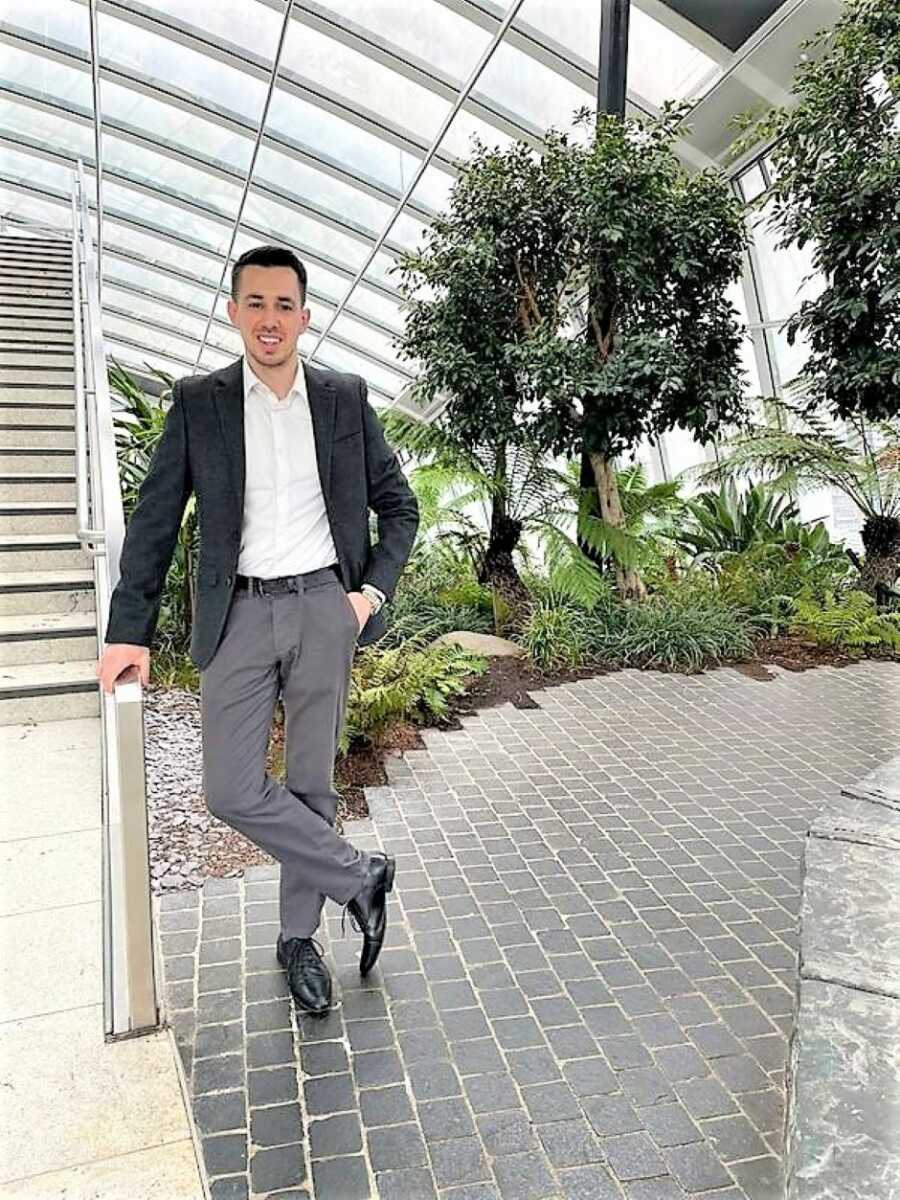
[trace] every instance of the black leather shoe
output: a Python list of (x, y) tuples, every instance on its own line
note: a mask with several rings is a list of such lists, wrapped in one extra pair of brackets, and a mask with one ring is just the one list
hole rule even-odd
[(360, 958), (360, 972), (364, 977), (373, 968), (381, 950), (386, 930), (386, 895), (392, 890), (395, 871), (395, 861), (393, 857), (378, 853), (369, 856), (366, 882), (357, 894), (346, 906), (355, 927), (363, 936), (363, 946)]
[(305, 1011), (317, 1015), (325, 1014), (330, 1008), (332, 996), (332, 984), (330, 974), (322, 959), (322, 951), (312, 938), (293, 938), (285, 940), (279, 935), (276, 948), (278, 961), (286, 971), (290, 989), (297, 1005)]

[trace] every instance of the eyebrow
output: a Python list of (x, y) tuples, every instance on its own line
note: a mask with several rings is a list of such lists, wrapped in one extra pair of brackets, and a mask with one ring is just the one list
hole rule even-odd
[[(263, 300), (266, 298), (263, 294), (257, 293), (250, 293), (245, 295), (244, 299), (249, 300), (254, 299)], [(296, 298), (291, 296), (279, 296), (275, 298), (280, 302), (296, 303)]]

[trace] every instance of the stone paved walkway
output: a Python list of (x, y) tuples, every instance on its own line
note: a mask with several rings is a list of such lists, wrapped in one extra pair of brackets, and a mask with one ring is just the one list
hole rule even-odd
[(358, 845), (389, 847), (399, 863), (388, 945), (365, 986), (356, 972), (357, 936), (341, 940), (337, 910), (329, 910), (325, 938), (341, 1001), (326, 1020), (295, 1019), (272, 951), (277, 931), (277, 881), (268, 867), (163, 899), (160, 917), (169, 1002), (191, 1087), (214, 1200), (266, 1195), (321, 1200), (550, 1200), (782, 1199), (783, 1072), (793, 1004), (800, 858), (805, 828), (825, 799), (895, 753), (900, 717), (900, 670), (893, 664), (871, 663), (755, 682), (729, 669), (691, 678), (628, 671), (539, 693), (539, 710), (495, 709), (466, 720), (463, 731), (425, 734), (427, 746), (392, 767), (390, 787), (369, 790), (372, 820), (349, 830)]

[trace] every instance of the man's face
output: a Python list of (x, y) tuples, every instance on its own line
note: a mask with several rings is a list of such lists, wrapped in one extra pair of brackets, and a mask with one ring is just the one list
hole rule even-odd
[(237, 301), (230, 299), (227, 305), (228, 316), (241, 335), (248, 358), (259, 366), (272, 368), (283, 365), (294, 357), (298, 340), (309, 324), (310, 313), (301, 300), (299, 278), (291, 267), (264, 267), (250, 264), (241, 271), (239, 279), (239, 295)]

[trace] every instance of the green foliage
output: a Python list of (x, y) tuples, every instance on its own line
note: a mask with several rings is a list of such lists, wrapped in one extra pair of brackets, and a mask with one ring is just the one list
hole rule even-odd
[(895, 0), (848, 0), (836, 25), (813, 42), (816, 52), (800, 64), (791, 93), (797, 104), (765, 117), (737, 147), (738, 153), (759, 139), (771, 143), (773, 187), (757, 201), (768, 209), (782, 247), (811, 245), (812, 269), (825, 284), (816, 298), (805, 301), (786, 327), (789, 343), (803, 336), (811, 352), (801, 374), (808, 385), (810, 399), (840, 417), (893, 418), (900, 407), (900, 222), (896, 205), (900, 189), (900, 12)]
[(729, 556), (742, 553), (759, 544), (784, 541), (799, 533), (797, 522), (799, 511), (794, 503), (760, 483), (741, 493), (734, 482), (721, 485), (720, 491), (700, 493), (686, 503), (687, 519), (675, 538), (678, 544), (693, 554), (695, 562), (716, 565)]
[[(672, 148), (681, 127), (681, 114), (667, 109), (658, 120), (626, 122), (601, 116), (589, 142), (550, 131), (536, 151), (520, 141), (500, 151), (479, 145), (461, 171), (450, 197), (449, 211), (431, 223), (422, 249), (400, 261), (401, 289), (407, 300), (407, 322), (397, 345), (402, 355), (417, 363), (419, 397), (427, 402), (440, 393), (449, 399), (440, 421), (467, 447), (532, 439), (541, 450), (572, 457), (586, 444), (612, 456), (659, 432), (680, 425), (706, 441), (721, 423), (743, 412), (737, 317), (726, 291), (739, 274), (746, 239), (739, 205), (722, 174), (686, 172)], [(591, 342), (583, 336), (585, 296), (590, 297), (589, 325), (597, 335)]]
[(385, 610), (389, 631), (379, 644), (383, 648), (397, 647), (410, 637), (435, 638), (444, 633), (462, 629), (489, 634), (493, 629), (490, 592), (477, 583), (470, 564), (456, 557), (440, 543), (435, 545), (419, 542), (401, 579), (392, 602)]
[(449, 700), (465, 692), (467, 680), (486, 669), (487, 660), (448, 643), (425, 647), (420, 639), (411, 639), (391, 649), (370, 648), (359, 652), (352, 672), (345, 729), (340, 744), (340, 752), (346, 752), (352, 742), (365, 741), (376, 743), (399, 721), (425, 722), (446, 717), (449, 712)]
[[(147, 395), (133, 377), (119, 364), (113, 360), (109, 368), (109, 383), (120, 404), (116, 410), (115, 437), (124, 513), (127, 522), (137, 501), (138, 490), (146, 475), (153, 455), (164, 428), (166, 411), (164, 401), (170, 395), (173, 379), (165, 373), (153, 371), (165, 389), (158, 399)], [(157, 672), (166, 671), (169, 679), (190, 672), (178, 666), (179, 658), (185, 655), (190, 641), (195, 601), (195, 577), (200, 541), (195, 499), (192, 495), (187, 504), (164, 588), (154, 644), (154, 654), (162, 653), (169, 666), (158, 665)]]
[(754, 627), (748, 615), (722, 600), (710, 584), (705, 587), (691, 588), (681, 584), (665, 594), (651, 596), (644, 604), (624, 607), (620, 621), (608, 627), (598, 627), (594, 640), (595, 655), (602, 661), (628, 667), (652, 668), (693, 672), (700, 670), (706, 665), (746, 656), (752, 652), (754, 641)]
[(853, 590), (841, 597), (827, 595), (823, 602), (806, 599), (797, 600), (792, 631), (806, 638), (827, 646), (850, 650), (864, 650), (879, 648), (900, 652), (900, 613), (879, 613), (873, 598), (866, 593)]
[(773, 635), (788, 628), (794, 612), (794, 603), (798, 597), (821, 601), (828, 593), (845, 591), (854, 572), (851, 562), (841, 548), (831, 543), (825, 526), (818, 525), (811, 530), (800, 527), (799, 541), (758, 545), (723, 562), (718, 573), (718, 590), (724, 602), (747, 613), (758, 627)]
[(763, 476), (773, 490), (807, 491), (822, 488), (838, 490), (851, 500), (865, 518), (876, 516), (900, 517), (900, 425), (894, 418), (870, 426), (858, 417), (848, 417), (842, 429), (809, 406), (808, 388), (793, 387), (794, 401), (770, 401), (773, 423), (751, 425), (722, 443), (720, 461), (699, 474), (702, 483), (712, 483), (727, 479), (745, 479)]
[(579, 667), (583, 662), (589, 646), (591, 622), (588, 613), (572, 605), (556, 603), (551, 599), (538, 601), (532, 608), (518, 639), (532, 661), (543, 670), (550, 671), (558, 669)]

